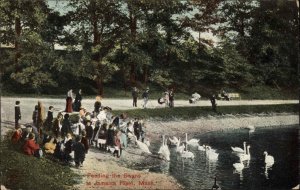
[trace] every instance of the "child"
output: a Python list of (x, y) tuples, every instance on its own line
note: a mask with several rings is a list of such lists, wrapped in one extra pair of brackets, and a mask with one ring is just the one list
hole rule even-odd
[(115, 149), (114, 156), (116, 153), (118, 158), (120, 157), (122, 152), (121, 143), (120, 136), (121, 138), (121, 132), (119, 131), (115, 131), (114, 142)]
[(26, 141), (23, 147), (23, 152), (27, 155), (31, 155), (31, 156), (35, 155), (37, 151), (39, 151), (40, 148), (38, 144), (36, 144), (34, 140), (35, 136), (32, 132), (31, 134), (30, 132), (29, 137)]
[(13, 144), (17, 144), (20, 140), (22, 136), (22, 130), (19, 124), (16, 128), (16, 129), (11, 138), (11, 140)]
[(85, 131), (86, 129), (86, 137), (88, 140), (88, 144), (91, 145), (93, 144), (92, 141), (94, 131), (92, 126), (91, 125), (91, 121), (87, 121), (86, 124)]
[(76, 168), (77, 168), (83, 164), (85, 157), (85, 150), (84, 146), (81, 142), (81, 136), (76, 136), (75, 142), (76, 141), (73, 146), (74, 155), (74, 159)]
[(85, 148), (85, 152), (87, 155), (89, 147), (88, 140), (86, 136), (86, 131), (82, 131), (82, 137), (81, 142), (84, 146)]

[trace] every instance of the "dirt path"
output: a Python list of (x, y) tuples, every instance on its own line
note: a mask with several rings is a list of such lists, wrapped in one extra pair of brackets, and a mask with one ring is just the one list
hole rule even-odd
[[(20, 106), (21, 108), (22, 118), (21, 123), (27, 123), (32, 122), (32, 113), (36, 104), (40, 100), (43, 104), (47, 110), (50, 105), (54, 106), (58, 110), (65, 110), (65, 99), (58, 99), (36, 98), (29, 98), (7, 97), (1, 97), (1, 111), (2, 121), (14, 121), (14, 106), (16, 100), (20, 100), (21, 104)], [(217, 101), (218, 106), (235, 105), (260, 105), (277, 104), (298, 103), (298, 100), (235, 100), (231, 101)], [(142, 100), (138, 99), (138, 108), (132, 108), (132, 100), (128, 99), (102, 99), (102, 105), (108, 106), (114, 109), (122, 110), (127, 109), (141, 109)], [(212, 106), (208, 100), (201, 100), (195, 104), (191, 104), (186, 100), (175, 100), (175, 106), (181, 107), (186, 106), (190, 107), (191, 106)], [(82, 106), (86, 108), (88, 111), (92, 111), (94, 107), (94, 99), (86, 99), (85, 100), (83, 96)], [(155, 100), (150, 100), (148, 104), (148, 108), (161, 108), (165, 105), (161, 105)], [(54, 114), (56, 117), (57, 111)]]

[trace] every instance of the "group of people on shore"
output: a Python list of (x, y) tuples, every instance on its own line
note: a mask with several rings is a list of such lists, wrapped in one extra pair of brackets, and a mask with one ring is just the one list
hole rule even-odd
[[(37, 157), (41, 157), (45, 154), (68, 164), (74, 160), (76, 168), (77, 167), (81, 166), (85, 159), (85, 155), (88, 154), (88, 150), (92, 146), (104, 151), (110, 151), (115, 157), (120, 157), (122, 153), (122, 149), (126, 149), (129, 141), (135, 142), (135, 140), (139, 140), (143, 142), (145, 138), (145, 126), (143, 120), (138, 118), (130, 119), (124, 113), (117, 116), (113, 115), (110, 107), (105, 107), (101, 105), (101, 97), (97, 96), (94, 105), (94, 109), (90, 112), (81, 107), (78, 112), (73, 112), (70, 110), (69, 91), (66, 102), (66, 108), (63, 112), (59, 112), (55, 119), (53, 116), (54, 106), (49, 106), (47, 117), (45, 119), (45, 110), (40, 100), (35, 107), (32, 116), (32, 124), (28, 124), (24, 126), (19, 124), (19, 120), (21, 117), (20, 109), (16, 109), (16, 115), (20, 118), (16, 117), (16, 127), (11, 139), (12, 143), (21, 145), (25, 155), (32, 155)], [(18, 100), (16, 107), (20, 107), (20, 103)], [(74, 159), (72, 156), (71, 152), (74, 152)], [(75, 107), (72, 102), (72, 108)]]

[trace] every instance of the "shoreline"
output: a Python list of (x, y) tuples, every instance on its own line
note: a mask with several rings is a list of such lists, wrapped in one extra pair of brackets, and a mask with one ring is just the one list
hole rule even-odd
[[(126, 149), (120, 159), (113, 157), (111, 154), (93, 149), (88, 154), (83, 168), (75, 171), (79, 171), (83, 179), (80, 185), (76, 185), (76, 188), (81, 189), (95, 189), (99, 188), (104, 189), (116, 189), (115, 185), (102, 185), (97, 182), (103, 182), (103, 184), (116, 184), (121, 183), (117, 188), (120, 189), (185, 189), (172, 175), (150, 172), (146, 169), (142, 170), (132, 169), (138, 165), (142, 165), (146, 168), (152, 167), (165, 161), (155, 156), (144, 155), (139, 149), (133, 146)], [(227, 115), (226, 117), (223, 116), (202, 118), (190, 121), (177, 120), (175, 121), (166, 121), (146, 120), (146, 129), (147, 135), (151, 140), (151, 142), (161, 142), (161, 135), (165, 134), (167, 136), (175, 136), (183, 138), (186, 131), (191, 139), (196, 134), (204, 134), (209, 132), (229, 130), (247, 127), (249, 125), (253, 125), (257, 128), (266, 127), (273, 127), (280, 126), (284, 127), (298, 124), (299, 119), (297, 114), (284, 113), (286, 114), (272, 114), (260, 116), (251, 115), (240, 117)], [(109, 178), (93, 179), (87, 177), (89, 173), (100, 174), (106, 174), (110, 176)], [(138, 175), (139, 177), (128, 180), (121, 176), (126, 174), (133, 175)], [(149, 185), (140, 185), (141, 181), (148, 182)], [(121, 177), (111, 177), (118, 172)], [(90, 187), (85, 184), (89, 183), (94, 184), (94, 187)], [(132, 181), (132, 184), (125, 182)]]

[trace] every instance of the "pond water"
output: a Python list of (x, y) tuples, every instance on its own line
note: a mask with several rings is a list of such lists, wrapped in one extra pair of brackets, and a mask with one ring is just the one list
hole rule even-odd
[[(206, 157), (205, 152), (200, 151), (195, 147), (189, 146), (189, 150), (193, 152), (195, 156), (194, 161), (190, 160), (184, 160), (176, 153), (175, 148), (170, 148), (171, 156), (170, 162), (164, 162), (159, 166), (149, 169), (149, 171), (169, 174), (176, 178), (186, 189), (211, 189), (214, 182), (214, 178), (216, 175), (218, 185), (223, 189), (290, 189), (299, 183), (299, 155), (298, 132), (298, 126), (291, 126), (287, 127), (257, 128), (252, 134), (246, 129), (227, 130), (220, 132), (212, 132), (202, 135), (195, 135), (194, 138), (200, 138), (200, 144), (208, 144), (219, 153), (218, 161), (209, 161)], [(240, 173), (234, 170), (233, 163), (239, 162), (238, 156), (232, 153), (231, 146), (237, 146), (242, 148), (245, 140), (251, 146), (250, 150), (251, 156), (251, 161), (244, 161), (245, 168)], [(275, 158), (275, 164), (270, 168), (265, 167), (263, 151), (266, 151)], [(161, 144), (155, 144), (154, 152), (158, 150)]]

